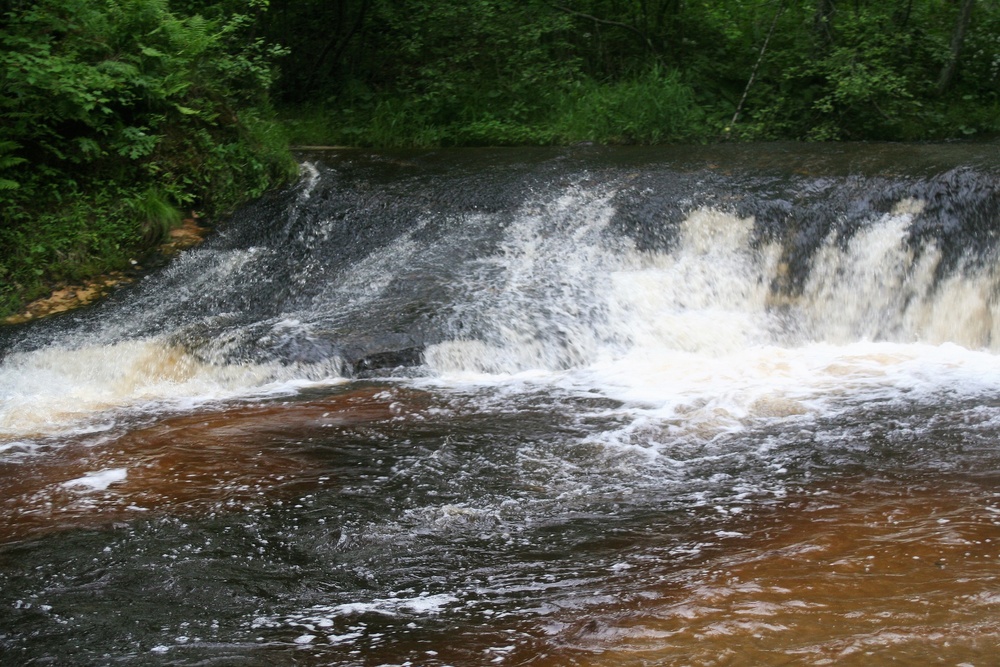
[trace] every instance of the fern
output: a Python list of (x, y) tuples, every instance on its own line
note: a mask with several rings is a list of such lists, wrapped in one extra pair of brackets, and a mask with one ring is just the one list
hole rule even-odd
[[(4, 141), (0, 140), (0, 170), (6, 169), (26, 162), (26, 159), (9, 154), (21, 146), (14, 141)], [(8, 191), (20, 188), (19, 182), (6, 178), (0, 177), (0, 191)]]

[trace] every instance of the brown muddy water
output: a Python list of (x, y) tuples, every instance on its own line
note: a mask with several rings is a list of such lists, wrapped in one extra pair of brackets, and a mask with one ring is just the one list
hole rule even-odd
[(995, 665), (1000, 644), (1000, 328), (999, 294), (1000, 168), (995, 144), (450, 151), (378, 154), (347, 150), (302, 156), (301, 183), (241, 211), (205, 243), (96, 306), (0, 332), (0, 665), (881, 665)]
[(844, 480), (827, 488), (809, 489), (771, 510), (775, 513), (753, 521), (719, 545), (719, 555), (680, 575), (679, 580), (648, 592), (648, 602), (613, 606), (571, 626), (566, 643), (535, 664), (614, 665), (753, 665), (993, 664), (1000, 633), (997, 588), (999, 499), (994, 486), (953, 478), (925, 480)]

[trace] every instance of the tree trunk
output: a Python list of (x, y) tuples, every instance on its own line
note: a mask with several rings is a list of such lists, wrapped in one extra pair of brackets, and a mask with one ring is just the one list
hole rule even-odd
[(943, 94), (952, 86), (957, 70), (960, 52), (963, 45), (966, 33), (970, 23), (975, 0), (962, 0), (960, 11), (952, 36), (948, 60), (942, 69), (937, 86), (937, 94)]
[(833, 21), (833, 16), (836, 11), (835, 0), (818, 0), (816, 4), (816, 10), (814, 16), (814, 29), (823, 47), (828, 47), (834, 42)]
[[(371, 3), (367, 0), (362, 2), (353, 25), (343, 34), (333, 30), (329, 39), (313, 64), (312, 72), (302, 92), (311, 92), (318, 78), (325, 73), (324, 63), (336, 46), (333, 62), (335, 67), (351, 39), (363, 26), (367, 12)], [(338, 8), (338, 20), (337, 27), (340, 28), (345, 23), (344, 6), (342, 2)]]

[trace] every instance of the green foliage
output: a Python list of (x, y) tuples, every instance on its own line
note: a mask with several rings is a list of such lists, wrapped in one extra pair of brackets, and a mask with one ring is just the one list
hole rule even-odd
[(916, 103), (920, 79), (910, 71), (913, 53), (929, 46), (921, 43), (911, 33), (893, 29), (890, 16), (878, 11), (856, 12), (838, 23), (838, 41), (814, 59), (785, 67), (782, 77), (785, 89), (808, 91), (808, 95), (792, 98), (792, 113), (801, 119), (796, 133), (813, 140), (825, 140), (871, 138), (898, 138), (909, 117), (920, 113), (920, 108)]
[(278, 86), (296, 141), (378, 146), (551, 143), (586, 138), (601, 142), (646, 142), (719, 139), (918, 139), (968, 136), (998, 131), (995, 109), (1000, 98), (1000, 6), (994, 0), (977, 2), (960, 54), (956, 79), (944, 96), (937, 91), (942, 69), (950, 57), (961, 3), (932, 0), (796, 0), (684, 2), (677, 0), (403, 0), (272, 0), (280, 19), (269, 25), (269, 36), (293, 50)]
[[(348, 80), (327, 80), (321, 99), (286, 112), (293, 143), (398, 147), (417, 146), (542, 144), (583, 139), (632, 143), (694, 137), (699, 111), (689, 88), (679, 82), (677, 75), (659, 66), (645, 67), (645, 74), (618, 82), (600, 83), (583, 73), (584, 61), (573, 52), (573, 15), (539, 2), (514, 3), (509, 0), (479, 0), (475, 3), (448, 1), (393, 3), (373, 1), (367, 15), (383, 41), (381, 57), (367, 74), (359, 65)], [(306, 80), (306, 76), (291, 74), (295, 81)], [(372, 46), (358, 43), (359, 52)]]
[(196, 207), (206, 213), (221, 213), (291, 175), (295, 168), (269, 112), (268, 90), (276, 74), (272, 62), (284, 52), (252, 34), (253, 20), (247, 14), (216, 11), (211, 18), (173, 13), (167, 0), (44, 0), (33, 3), (10, 3), (0, 28), (0, 311), (12, 307), (46, 281), (92, 269), (108, 269), (155, 244), (181, 219), (180, 210)]
[(792, 6), (785, 14), (775, 44), (764, 60), (763, 70), (750, 96), (744, 121), (732, 133), (744, 139), (869, 140), (909, 140), (963, 137), (999, 129), (993, 112), (998, 100), (998, 79), (988, 63), (996, 57), (993, 46), (1000, 16), (996, 7), (983, 4), (967, 36), (959, 79), (954, 90), (941, 97), (935, 87), (946, 58), (956, 18), (952, 5), (916, 1), (881, 3), (830, 3), (837, 9), (825, 25), (829, 31), (822, 36), (816, 32), (816, 3)]
[(0, 190), (13, 190), (20, 187), (20, 183), (12, 178), (6, 178), (3, 174), (9, 174), (12, 176), (11, 168), (24, 163), (25, 159), (12, 154), (20, 145), (12, 141), (0, 141)]
[(682, 83), (675, 72), (664, 72), (655, 66), (645, 76), (609, 85), (601, 85), (591, 81), (583, 82), (562, 94), (554, 132), (560, 141), (569, 142), (588, 140), (606, 143), (649, 144), (693, 139), (703, 133), (703, 114), (690, 87)]

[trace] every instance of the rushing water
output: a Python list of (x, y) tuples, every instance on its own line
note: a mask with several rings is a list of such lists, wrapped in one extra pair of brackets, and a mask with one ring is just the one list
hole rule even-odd
[(474, 150), (384, 154), (344, 151), (303, 156), (301, 182), (234, 215), (207, 243), (93, 308), (0, 332), (0, 665), (131, 665), (991, 665), (1000, 641), (1000, 239), (1000, 157), (997, 144), (930, 146), (773, 146), (649, 149)]

